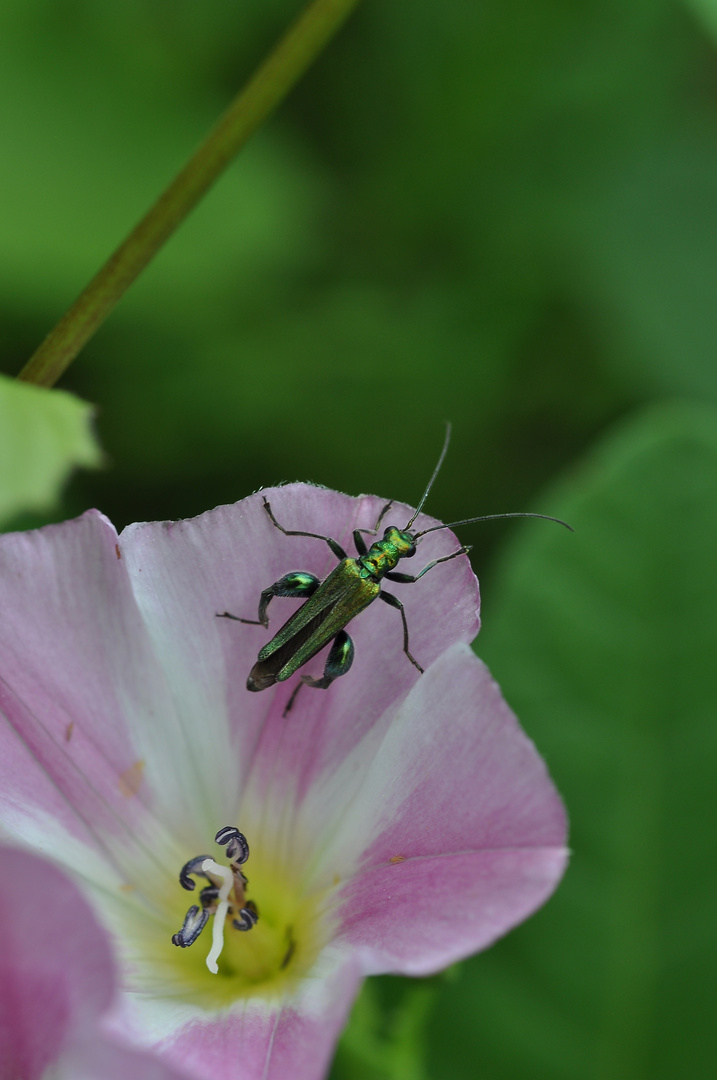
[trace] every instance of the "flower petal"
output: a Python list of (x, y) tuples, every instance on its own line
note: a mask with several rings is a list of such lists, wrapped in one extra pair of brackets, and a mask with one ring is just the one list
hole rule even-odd
[(365, 974), (392, 972), (416, 976), (428, 975), (487, 947), (528, 916), (550, 896), (563, 874), (567, 860), (566, 850), (555, 847), (512, 851), (508, 850), (413, 858), (361, 874), (347, 891), (343, 908), (339, 940), (346, 940), (363, 954)]
[(51, 1074), (56, 1080), (122, 1080), (131, 1075), (134, 1080), (180, 1080), (183, 1075), (150, 1055), (117, 1045), (102, 1034), (99, 1025), (114, 996), (115, 971), (106, 933), (101, 929), (87, 903), (74, 884), (47, 861), (15, 848), (0, 847), (0, 924), (3, 929), (0, 957), (0, 1076), (36, 1080)]
[(317, 788), (301, 810), (299, 829), (323, 828), (322, 857), (314, 866), (315, 888), (335, 875), (347, 881), (337, 898), (338, 939), (364, 951), (368, 970), (426, 974), (488, 945), (540, 905), (557, 885), (566, 864), (564, 809), (540, 756), (520, 728), (487, 670), (468, 647), (459, 644), (446, 652), (422, 677), (399, 709), (390, 712), (342, 767)]
[(361, 981), (360, 966), (356, 957), (336, 949), (326, 949), (309, 980), (304, 981), (291, 999), (281, 1002), (240, 1005), (225, 1014), (202, 1018), (178, 1029), (176, 1035), (160, 1048), (168, 1061), (180, 1064), (200, 1080), (210, 1076), (215, 1080), (284, 1080), (288, 1077), (304, 1080), (317, 1080), (326, 1074), (331, 1055)]
[[(259, 495), (186, 522), (133, 525), (117, 539), (110, 524), (95, 512), (61, 526), (0, 539), (0, 564), (6, 572), (11, 631), (0, 629), (0, 710), (0, 817), (28, 843), (43, 843), (65, 860), (94, 845), (104, 870), (80, 866), (90, 879), (114, 890), (128, 871), (158, 896), (157, 869), (172, 875), (221, 825), (237, 822), (287, 873), (326, 900), (325, 948), (282, 1006), (257, 996), (216, 1015), (145, 982), (146, 995), (136, 994), (139, 1039), (163, 1040), (171, 1060), (188, 1063), (197, 1076), (236, 1077), (236, 1038), (242, 1039), (241, 1077), (319, 1076), (363, 972), (384, 970), (428, 972), (485, 944), (535, 908), (555, 884), (564, 863), (564, 815), (546, 772), (483, 668), (464, 644), (478, 631), (478, 589), (467, 558), (454, 558), (415, 583), (389, 589), (405, 603), (412, 652), (428, 670), (421, 676), (405, 655), (400, 615), (377, 603), (349, 624), (358, 655), (351, 673), (325, 691), (303, 690), (289, 716), (282, 713), (298, 679), (256, 695), (245, 690), (245, 678), (268, 635), (264, 629), (215, 618), (223, 610), (252, 619), (261, 591), (292, 569), (308, 570), (322, 579), (337, 561), (320, 538), (285, 536), (271, 524)], [(276, 518), (287, 528), (332, 535), (349, 549), (353, 527), (373, 528), (383, 501), (294, 484), (268, 492)], [(459, 548), (455, 536), (443, 530), (424, 537), (415, 571)], [(274, 632), (297, 604), (277, 597), (270, 610)], [(133, 1031), (130, 1002), (126, 996), (114, 1030)], [(398, 504), (386, 520), (403, 527), (411, 511)], [(304, 670), (319, 675), (324, 661), (319, 655)], [(129, 939), (132, 920), (123, 915), (119, 923)]]
[(0, 1059), (2, 1076), (39, 1080), (46, 1068), (59, 1057), (65, 1043), (91, 1028), (112, 1000), (114, 969), (107, 939), (77, 889), (52, 865), (23, 851), (0, 847), (0, 924), (2, 928), (2, 947), (0, 951)]
[[(176, 707), (204, 774), (215, 778), (216, 790), (243, 790), (248, 772), (306, 789), (315, 773), (340, 761), (389, 705), (408, 691), (419, 675), (404, 654), (401, 615), (379, 602), (348, 626), (356, 645), (356, 659), (350, 674), (326, 691), (303, 690), (288, 725), (281, 713), (299, 678), (261, 693), (248, 694), (244, 683), (261, 647), (296, 607), (297, 601), (275, 597), (270, 607), (271, 630), (215, 618), (223, 611), (254, 620), (261, 591), (291, 570), (304, 569), (322, 578), (336, 565), (336, 558), (319, 538), (284, 536), (269, 521), (262, 499), (269, 499), (276, 518), (284, 527), (329, 535), (353, 552), (352, 529), (373, 528), (385, 501), (372, 495), (355, 498), (305, 484), (289, 484), (214, 510), (188, 521), (136, 524), (125, 529), (120, 538), (141, 611), (174, 692)], [(390, 585), (405, 605), (414, 654), (425, 667), (454, 641), (471, 641), (479, 629), (477, 583), (467, 559), (460, 557), (436, 568), (414, 585)], [(433, 533), (420, 542), (417, 573), (431, 560), (458, 550), (458, 542), (448, 531)], [(304, 757), (302, 775), (296, 775), (297, 743), (312, 743), (312, 758)], [(385, 520), (404, 525), (410, 516), (410, 508), (398, 503)], [(325, 659), (323, 653), (303, 669), (320, 675)], [(223, 816), (235, 816), (237, 807), (226, 807)], [(423, 528), (436, 522), (422, 515)]]
[(170, 831), (179, 808), (191, 815), (195, 779), (191, 758), (168, 770), (165, 749), (176, 733), (176, 715), (165, 675), (154, 657), (113, 527), (102, 515), (92, 510), (76, 520), (30, 532), (0, 536), (4, 619), (0, 627), (0, 815), (9, 833), (53, 857), (115, 895), (126, 884), (134, 884), (162, 859), (172, 878), (183, 857), (183, 847), (173, 849)]
[(183, 1070), (179, 1071), (155, 1055), (120, 1046), (105, 1038), (91, 1038), (69, 1048), (52, 1074), (52, 1080), (129, 1080), (182, 1080), (187, 1080), (189, 1074)]
[[(78, 772), (104, 778), (113, 763), (118, 771), (133, 764), (132, 752), (118, 708), (117, 687), (112, 685), (110, 674), (123, 664), (106, 662), (109, 654), (116, 658), (119, 636), (115, 622), (123, 591), (131, 599), (125, 573), (114, 552), (116, 534), (108, 521), (94, 511), (75, 521), (30, 532), (0, 536), (0, 562), (3, 578), (3, 619), (0, 628), (0, 706), (6, 721), (2, 733), (3, 748), (14, 745), (12, 769), (20, 759), (20, 746), (55, 783), (35, 790), (35, 803), (47, 796), (52, 813), (61, 807), (55, 796), (71, 787)], [(69, 829), (76, 826), (76, 817), (66, 804), (60, 820)], [(11, 771), (3, 774), (2, 793), (13, 789)], [(87, 791), (90, 815), (101, 813), (101, 807)], [(102, 746), (91, 737), (100, 723), (103, 727)], [(0, 758), (7, 765), (4, 751)]]
[[(145, 846), (166, 849), (169, 840), (155, 838), (160, 822), (190, 848), (201, 848), (218, 825), (235, 818), (247, 771), (272, 779), (279, 772), (305, 790), (315, 772), (340, 760), (391, 701), (405, 693), (419, 675), (403, 654), (400, 615), (376, 604), (351, 626), (359, 651), (349, 686), (337, 684), (327, 692), (304, 691), (299, 706), (306, 717), (288, 733), (281, 713), (292, 686), (250, 695), (243, 685), (266, 631), (215, 618), (228, 607), (251, 618), (262, 589), (297, 565), (323, 577), (336, 560), (322, 540), (284, 536), (270, 524), (259, 495), (189, 521), (130, 526), (119, 540), (111, 524), (95, 510), (62, 525), (0, 537), (4, 617), (0, 632), (0, 815), (9, 831), (53, 855), (76, 844), (69, 863), (93, 877), (77, 848), (102, 847), (106, 835), (144, 835)], [(477, 629), (477, 588), (467, 560), (462, 557), (436, 569), (415, 586), (401, 586), (411, 627), (411, 646), (426, 664), (452, 640), (468, 640)], [(383, 502), (375, 497), (354, 498), (297, 483), (269, 492), (276, 515), (290, 526), (334, 535), (348, 546), (353, 526), (373, 527)], [(422, 562), (456, 549), (454, 537), (439, 531), (421, 543)], [(312, 740), (313, 754), (300, 776), (295, 771), (295, 738)], [(296, 606), (291, 600), (274, 599), (273, 626)], [(113, 851), (121, 882), (130, 862)], [(410, 510), (397, 504), (396, 520), (403, 525)]]

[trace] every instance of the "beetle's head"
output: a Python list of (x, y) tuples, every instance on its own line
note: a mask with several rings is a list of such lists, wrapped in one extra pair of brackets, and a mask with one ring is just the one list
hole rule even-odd
[(416, 554), (416, 549), (413, 532), (404, 530), (400, 530), (392, 526), (385, 528), (383, 539), (393, 545), (396, 549), (400, 558), (406, 558), (411, 557)]

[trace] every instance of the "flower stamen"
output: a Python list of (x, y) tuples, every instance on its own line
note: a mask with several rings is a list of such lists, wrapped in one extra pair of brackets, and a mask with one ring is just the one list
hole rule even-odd
[(189, 908), (181, 930), (172, 936), (172, 942), (179, 947), (185, 948), (193, 944), (203, 929), (208, 919), (210, 913), (205, 909), (200, 908), (199, 906), (194, 905)]
[(196, 883), (190, 875), (198, 875), (207, 876), (202, 874), (202, 864), (210, 856), (206, 855), (200, 855), (187, 862), (180, 871), (179, 878), (180, 883), (185, 890), (193, 891), (196, 885)]
[(248, 900), (245, 907), (241, 908), (239, 914), (242, 919), (233, 919), (232, 926), (236, 929), (242, 931), (248, 931), (255, 925), (258, 920), (258, 912), (256, 906), (253, 901)]
[(245, 836), (237, 829), (233, 827), (224, 827), (215, 835), (215, 842), (222, 846), (226, 845), (227, 851), (227, 855), (231, 862), (240, 865), (246, 862), (249, 857), (249, 846)]
[(179, 875), (180, 885), (189, 892), (196, 888), (194, 877), (202, 876), (211, 883), (201, 890), (199, 897), (201, 906), (193, 905), (189, 908), (181, 930), (172, 936), (172, 943), (184, 949), (194, 943), (206, 924), (210, 915), (214, 916), (212, 931), (212, 943), (206, 962), (208, 969), (214, 974), (218, 973), (217, 961), (224, 945), (224, 927), (227, 916), (232, 916), (232, 926), (238, 931), (247, 931), (253, 928), (259, 917), (256, 905), (244, 896), (248, 880), (239, 867), (249, 859), (249, 846), (245, 836), (236, 828), (228, 826), (219, 830), (214, 841), (226, 848), (230, 863), (228, 867), (218, 863), (209, 856), (205, 855), (194, 857), (183, 866)]

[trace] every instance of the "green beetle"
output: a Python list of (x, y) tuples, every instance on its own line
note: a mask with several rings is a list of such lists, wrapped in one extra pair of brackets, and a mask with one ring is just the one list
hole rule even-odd
[[(422, 508), (441, 467), (451, 438), (448, 424), (444, 445), (431, 478), (413, 515), (402, 529), (386, 526), (382, 537), (367, 548), (363, 533), (376, 534), (393, 505), (390, 501), (383, 507), (374, 528), (352, 531), (357, 557), (353, 558), (331, 537), (304, 531), (287, 529), (276, 520), (268, 500), (264, 497), (264, 507), (271, 523), (285, 535), (312, 537), (323, 540), (340, 561), (331, 573), (322, 581), (308, 572), (295, 571), (285, 575), (261, 593), (257, 620), (246, 619), (224, 612), (219, 615), (247, 624), (269, 626), (267, 608), (274, 596), (304, 599), (305, 603), (292, 615), (261, 650), (247, 680), (247, 690), (260, 691), (288, 679), (332, 640), (322, 678), (302, 676), (302, 683), (317, 689), (327, 689), (335, 679), (349, 672), (354, 656), (354, 644), (344, 627), (377, 598), (400, 611), (403, 624), (404, 653), (420, 673), (424, 670), (410, 652), (408, 627), (403, 605), (397, 597), (381, 588), (384, 580), (405, 584), (414, 583), (437, 565), (467, 554), (470, 548), (463, 546), (450, 554), (431, 561), (416, 576), (395, 571), (400, 560), (414, 556), (419, 538), (431, 532), (484, 520), (507, 517), (547, 517), (539, 514), (498, 514), (472, 518), (415, 532), (411, 528)], [(293, 705), (294, 693), (285, 711)]]

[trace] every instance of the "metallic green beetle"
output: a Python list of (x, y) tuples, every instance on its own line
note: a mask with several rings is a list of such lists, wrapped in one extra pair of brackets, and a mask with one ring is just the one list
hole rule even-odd
[[(289, 572), (261, 593), (257, 620), (243, 619), (224, 611), (220, 616), (244, 623), (269, 627), (267, 611), (270, 600), (275, 596), (305, 599), (304, 603), (261, 650), (247, 680), (247, 690), (260, 691), (288, 679), (332, 640), (322, 678), (302, 676), (302, 682), (314, 688), (327, 689), (335, 679), (349, 672), (354, 656), (354, 644), (345, 629), (346, 625), (377, 598), (399, 610), (403, 623), (404, 653), (420, 673), (424, 670), (410, 652), (408, 627), (402, 601), (380, 587), (384, 579), (402, 584), (415, 583), (435, 566), (466, 554), (470, 548), (463, 546), (448, 555), (432, 560), (416, 575), (401, 573), (395, 569), (401, 559), (415, 556), (417, 539), (431, 532), (483, 520), (513, 516), (546, 517), (539, 514), (499, 514), (468, 519), (415, 532), (410, 530), (422, 508), (443, 462), (450, 438), (450, 424), (440, 457), (417, 508), (403, 529), (392, 526), (385, 528), (382, 539), (375, 542), (367, 549), (362, 533), (376, 534), (393, 503), (389, 502), (383, 507), (373, 530), (355, 529), (352, 536), (359, 557), (351, 558), (333, 538), (309, 532), (285, 529), (275, 518), (268, 500), (264, 497), (264, 507), (272, 524), (286, 536), (306, 536), (323, 540), (340, 561), (323, 582), (308, 572)], [(295, 693), (286, 708), (285, 714), (293, 703)]]

